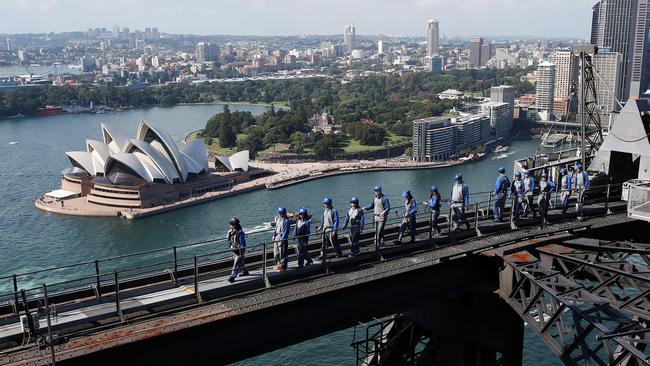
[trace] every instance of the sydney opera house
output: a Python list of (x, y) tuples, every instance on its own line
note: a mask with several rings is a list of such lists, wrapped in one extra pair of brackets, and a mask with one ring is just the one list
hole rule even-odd
[[(40, 201), (41, 206), (56, 200), (62, 208), (66, 202), (74, 200), (79, 209), (90, 213), (100, 207), (117, 209), (146, 208), (168, 204), (191, 197), (196, 197), (209, 192), (228, 190), (239, 183), (254, 179), (267, 172), (249, 171), (248, 162), (248, 151), (242, 151), (230, 157), (216, 157), (211, 168), (206, 148), (202, 140), (184, 141), (177, 145), (167, 133), (152, 123), (145, 121), (140, 121), (135, 138), (128, 138), (118, 135), (107, 125), (101, 124), (102, 141), (87, 140), (85, 151), (66, 152), (73, 167), (63, 171), (61, 188), (45, 195)], [(81, 206), (79, 200), (83, 201)]]

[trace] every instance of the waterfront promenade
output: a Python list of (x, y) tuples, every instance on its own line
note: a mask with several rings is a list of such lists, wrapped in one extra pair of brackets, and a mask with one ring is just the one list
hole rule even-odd
[(289, 164), (273, 163), (267, 163), (256, 161), (250, 163), (250, 167), (273, 172), (273, 175), (238, 184), (227, 190), (211, 192), (207, 192), (198, 196), (189, 197), (172, 203), (146, 208), (136, 208), (128, 209), (98, 205), (88, 202), (85, 197), (74, 198), (61, 201), (44, 197), (38, 198), (35, 202), (36, 207), (44, 211), (61, 214), (76, 216), (88, 216), (111, 217), (122, 216), (128, 219), (137, 219), (194, 205), (261, 189), (277, 189), (317, 179), (339, 175), (374, 171), (428, 169), (447, 167), (463, 163), (459, 161), (420, 163), (410, 161), (404, 162), (393, 159), (375, 160), (315, 162)]

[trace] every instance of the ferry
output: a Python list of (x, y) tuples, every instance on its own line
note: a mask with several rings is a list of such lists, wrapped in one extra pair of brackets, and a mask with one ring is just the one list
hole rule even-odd
[(38, 115), (44, 116), (49, 115), (56, 115), (65, 113), (65, 111), (62, 107), (48, 106), (44, 107), (46, 108), (39, 108), (36, 113)]

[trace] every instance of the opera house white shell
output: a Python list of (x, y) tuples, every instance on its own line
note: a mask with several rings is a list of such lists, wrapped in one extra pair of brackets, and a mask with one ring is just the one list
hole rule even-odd
[(208, 172), (208, 153), (202, 140), (194, 140), (188, 143), (183, 142), (179, 147), (168, 134), (153, 123), (141, 120), (137, 130), (136, 138), (130, 139), (115, 134), (108, 125), (101, 124), (103, 142), (92, 140), (86, 140), (86, 151), (75, 151), (66, 153), (74, 167), (80, 168), (92, 176), (103, 176), (107, 178), (114, 184), (123, 184), (138, 181), (149, 183), (163, 183), (170, 184), (183, 183), (194, 177)]

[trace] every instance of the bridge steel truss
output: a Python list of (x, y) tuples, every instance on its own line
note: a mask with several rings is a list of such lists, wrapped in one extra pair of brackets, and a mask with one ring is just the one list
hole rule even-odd
[(650, 307), (650, 244), (623, 242), (602, 242), (598, 240), (580, 238), (517, 252), (504, 256), (504, 268), (501, 274), (500, 295), (542, 339), (552, 352), (568, 365), (650, 365), (649, 333)]

